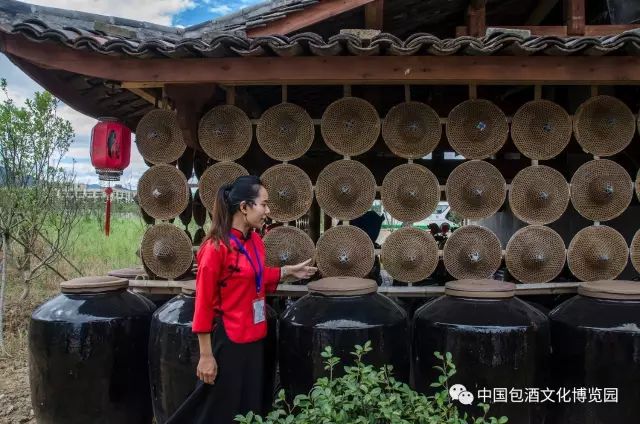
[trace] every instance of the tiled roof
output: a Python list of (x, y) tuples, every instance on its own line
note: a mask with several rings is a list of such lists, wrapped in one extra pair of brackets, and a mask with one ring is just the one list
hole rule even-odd
[(467, 36), (444, 39), (425, 33), (414, 34), (403, 40), (391, 34), (382, 33), (370, 39), (364, 39), (352, 34), (339, 34), (326, 39), (315, 33), (302, 33), (290, 36), (268, 36), (248, 38), (243, 31), (234, 31), (281, 17), (288, 11), (297, 10), (315, 2), (315, 0), (289, 0), (270, 2), (268, 11), (264, 3), (218, 20), (184, 29), (168, 27), (124, 19), (29, 5), (11, 0), (3, 0), (0, 4), (0, 31), (10, 34), (21, 34), (35, 41), (53, 41), (78, 50), (93, 51), (109, 55), (148, 58), (294, 56), (313, 56), (430, 55), (435, 56), (458, 55), (584, 55), (591, 56), (610, 55), (640, 55), (640, 33), (636, 30), (605, 37), (574, 37), (532, 36), (521, 31), (496, 30), (481, 38)]

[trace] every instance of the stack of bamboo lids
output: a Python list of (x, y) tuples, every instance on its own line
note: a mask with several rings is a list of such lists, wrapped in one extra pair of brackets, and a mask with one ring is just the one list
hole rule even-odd
[(184, 211), (188, 205), (189, 199), (189, 190), (187, 181), (182, 172), (173, 166), (165, 164), (160, 164), (150, 168), (143, 174), (138, 183), (137, 192), (140, 204), (146, 213), (155, 219), (166, 220), (174, 218)]
[(505, 263), (510, 273), (519, 281), (525, 283), (545, 283), (551, 281), (559, 275), (563, 268), (566, 261), (566, 248), (562, 238), (556, 231), (544, 226), (532, 225), (523, 228), (516, 232), (509, 241), (506, 248)]
[(516, 285), (512, 283), (486, 279), (465, 279), (461, 280), (448, 282), (445, 285), (445, 295), (458, 297), (475, 298), (498, 299), (511, 298), (515, 296)]
[(144, 264), (154, 274), (162, 278), (170, 279), (174, 279), (187, 273), (191, 268), (194, 259), (193, 254), (191, 241), (184, 231), (171, 224), (166, 223), (163, 223), (150, 227), (145, 233), (142, 240), (141, 253), (141, 257)]
[(570, 270), (580, 281), (590, 281), (612, 279), (616, 278), (624, 269), (628, 260), (629, 251), (624, 237), (616, 230), (608, 226), (601, 225), (587, 227), (579, 231), (572, 240), (568, 248), (567, 259)]
[(332, 277), (324, 278), (311, 282), (307, 285), (309, 292), (329, 296), (346, 296), (363, 295), (377, 292), (378, 286), (374, 280), (351, 277), (340, 276), (338, 277)]
[(438, 246), (431, 233), (412, 227), (405, 227), (391, 233), (386, 239), (382, 247), (381, 254), (381, 261), (384, 268), (395, 280), (407, 283), (414, 283), (425, 279), (431, 275), (436, 269), (438, 262)]
[(324, 277), (340, 276), (363, 277), (369, 274), (374, 264), (375, 256), (375, 252), (373, 243), (365, 231), (357, 227), (349, 225), (341, 225), (343, 226), (332, 227), (323, 234), (318, 241), (316, 250), (317, 258), (317, 265), (320, 272)]
[(346, 97), (336, 101), (329, 105), (322, 116), (321, 131), (324, 141), (330, 149), (342, 155), (349, 156), (355, 156), (366, 152), (372, 148), (377, 140), (380, 133), (380, 120), (377, 112), (373, 105), (362, 99), (354, 97)]
[(182, 132), (178, 124), (177, 115), (175, 111), (155, 109), (147, 113), (140, 121), (136, 129), (136, 143), (140, 153), (146, 161), (153, 164), (172, 163), (176, 161), (182, 156), (186, 149), (186, 145), (183, 139)]
[(611, 96), (602, 95), (590, 98), (580, 105), (576, 111), (574, 119), (574, 132), (576, 139), (585, 151), (596, 156), (610, 156), (620, 152), (629, 145), (635, 132), (635, 118), (631, 110), (620, 100)]
[(486, 218), (496, 213), (503, 204), (506, 197), (506, 183), (503, 176), (497, 168), (488, 162), (477, 160), (473, 160), (458, 165), (451, 173), (446, 183), (446, 196), (452, 210), (464, 218), (476, 220)]
[(570, 141), (572, 132), (572, 124), (571, 117), (559, 104), (546, 100), (533, 100), (520, 107), (514, 115), (511, 124), (511, 135), (514, 142), (519, 151), (530, 159), (539, 160), (546, 160), (554, 158), (561, 153)]
[(535, 165), (523, 169), (512, 179), (509, 200), (513, 214), (522, 221), (531, 224), (548, 224), (560, 218), (565, 211), (570, 201), (570, 193), (569, 186), (565, 178), (559, 171), (544, 165)]
[(215, 200), (220, 188), (224, 185), (233, 183), (239, 177), (249, 175), (246, 169), (237, 163), (231, 162), (219, 162), (207, 168), (198, 182), (200, 200), (207, 210), (213, 211)]
[(209, 157), (218, 161), (232, 161), (240, 158), (247, 152), (250, 146), (253, 135), (252, 125), (247, 115), (238, 107), (231, 105), (221, 105), (213, 108), (203, 116), (199, 123), (198, 134), (200, 144), (202, 148)]
[(616, 300), (640, 300), (640, 282), (617, 280), (601, 280), (601, 281), (582, 282), (578, 289), (578, 294), (589, 297), (601, 299)]
[(505, 143), (508, 137), (509, 129), (506, 116), (497, 106), (488, 100), (480, 99), (472, 99), (463, 102), (453, 108), (448, 117), (446, 131), (449, 143), (454, 150), (468, 159), (484, 159), (498, 152)]
[(265, 245), (266, 253), (266, 262), (267, 266), (278, 267), (297, 264), (309, 259), (315, 257), (315, 245), (309, 235), (299, 228), (291, 226), (280, 226), (271, 230), (265, 235), (263, 240)]
[(269, 206), (270, 212), (269, 216), (276, 221), (285, 222), (296, 220), (304, 215), (310, 208), (313, 201), (313, 188), (312, 183), (308, 175), (299, 167), (289, 164), (278, 164), (266, 170), (260, 178), (265, 188), (269, 194)]
[(571, 180), (571, 201), (578, 213), (588, 219), (594, 221), (604, 221), (613, 219), (623, 213), (629, 205), (633, 196), (633, 183), (627, 171), (617, 163), (610, 160), (601, 159), (590, 161), (582, 165), (574, 174)]
[(423, 166), (416, 164), (403, 164), (391, 170), (384, 178), (381, 191), (381, 199), (385, 210), (389, 212), (392, 217), (402, 222), (416, 222), (428, 217), (436, 208), (440, 199), (440, 192), (438, 179), (433, 173)]
[(411, 101), (396, 105), (389, 110), (382, 124), (382, 136), (389, 149), (397, 156), (409, 159), (419, 159), (431, 153), (436, 147), (442, 137), (442, 128), (438, 114), (429, 106), (420, 102)]
[(500, 241), (496, 235), (489, 229), (475, 225), (466, 225), (453, 232), (446, 242), (443, 251), (443, 258), (444, 264), (447, 270), (455, 279), (462, 279), (473, 278), (478, 279), (487, 278), (494, 274), (498, 269), (502, 260), (502, 249)]
[(315, 134), (315, 127), (312, 119), (304, 109), (292, 103), (283, 103), (274, 106), (265, 111), (258, 122), (256, 130), (256, 138), (263, 151), (271, 158), (281, 161), (288, 161), (296, 159), (305, 154), (312, 145)]
[(109, 276), (89, 276), (87, 277), (82, 277), (63, 282), (60, 285), (62, 293), (71, 294), (85, 294), (109, 292), (125, 289), (127, 288), (129, 284), (128, 279)]
[(340, 160), (331, 163), (320, 172), (316, 184), (316, 198), (320, 206), (327, 214), (333, 218), (344, 220), (349, 220), (357, 218), (369, 210), (375, 199), (376, 191), (376, 181), (371, 171), (362, 163), (352, 160)]

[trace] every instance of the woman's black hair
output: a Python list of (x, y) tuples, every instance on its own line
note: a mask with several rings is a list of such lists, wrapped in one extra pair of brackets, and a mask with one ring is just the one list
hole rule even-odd
[(262, 185), (261, 180), (256, 176), (251, 175), (238, 177), (233, 183), (224, 185), (218, 190), (214, 204), (213, 212), (211, 216), (212, 224), (206, 239), (211, 239), (216, 242), (222, 242), (229, 247), (229, 236), (232, 226), (232, 220), (234, 215), (240, 208), (241, 203), (244, 202), (248, 205), (254, 205), (259, 195), (260, 188)]

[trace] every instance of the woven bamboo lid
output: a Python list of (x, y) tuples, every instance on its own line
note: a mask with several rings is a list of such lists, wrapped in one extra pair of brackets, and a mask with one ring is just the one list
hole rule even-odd
[(192, 244), (188, 236), (179, 228), (171, 224), (166, 223), (162, 223), (149, 227), (143, 236), (141, 248), (141, 257), (143, 262), (149, 269), (154, 274), (162, 278), (170, 279), (174, 279), (184, 274), (190, 270), (194, 259), (192, 248)]
[(627, 171), (616, 162), (604, 159), (590, 161), (582, 165), (574, 174), (571, 180), (571, 200), (574, 207), (583, 217), (593, 221), (605, 221), (613, 219), (623, 213), (629, 205), (633, 196), (633, 183)]
[(343, 225), (330, 228), (319, 238), (316, 248), (316, 260), (319, 271), (324, 277), (340, 276), (363, 277), (367, 275), (371, 270), (374, 264), (375, 256), (375, 252), (373, 243), (365, 231), (357, 227), (349, 225)]
[(210, 158), (219, 161), (232, 161), (240, 158), (247, 152), (250, 146), (253, 135), (252, 125), (248, 117), (242, 110), (235, 106), (231, 105), (221, 105), (213, 108), (203, 116), (199, 123), (198, 134), (200, 144), (202, 148)]
[(640, 300), (640, 282), (633, 281), (613, 280), (603, 280), (601, 281), (582, 282), (578, 288), (578, 294), (589, 297), (601, 299), (616, 300)]
[(498, 152), (507, 140), (509, 130), (506, 116), (497, 106), (488, 100), (480, 99), (471, 99), (461, 103), (452, 109), (447, 119), (446, 132), (449, 143), (454, 150), (468, 159), (484, 159)]
[(630, 258), (633, 265), (636, 271), (640, 273), (640, 229), (635, 234), (632, 240), (630, 247)]
[(612, 279), (616, 278), (624, 269), (628, 261), (629, 251), (624, 237), (616, 230), (607, 226), (602, 225), (587, 227), (578, 232), (571, 241), (568, 250), (567, 259), (570, 270), (580, 281), (590, 281)]
[(445, 283), (445, 295), (458, 297), (494, 299), (511, 298), (515, 296), (516, 284), (488, 279), (462, 279), (464, 280), (452, 281)]
[(522, 228), (513, 235), (507, 244), (505, 256), (505, 263), (510, 273), (519, 281), (525, 283), (545, 283), (551, 281), (559, 275), (563, 268), (566, 261), (566, 249), (563, 239), (556, 231), (544, 226), (533, 225)]
[(126, 268), (109, 271), (106, 275), (119, 278), (129, 279), (135, 279), (146, 276), (146, 274), (143, 267), (135, 267), (133, 268)]
[(375, 199), (376, 191), (376, 181), (371, 171), (362, 163), (352, 160), (340, 160), (331, 163), (320, 172), (316, 184), (316, 197), (320, 206), (327, 214), (333, 218), (344, 220), (349, 220), (359, 217), (369, 210)]
[(559, 104), (546, 100), (534, 100), (526, 103), (517, 110), (513, 117), (511, 125), (511, 136), (518, 150), (531, 159), (540, 160), (552, 159), (561, 153), (570, 141), (572, 132), (572, 124), (571, 117)]
[(321, 127), (321, 132), (325, 142), (330, 149), (342, 155), (351, 156), (359, 155), (371, 149), (377, 140), (380, 133), (380, 120), (376, 109), (369, 103), (361, 98), (351, 97), (346, 97), (336, 101), (329, 105), (322, 116)]
[(442, 127), (438, 114), (429, 106), (420, 102), (411, 101), (396, 105), (389, 110), (382, 124), (382, 136), (389, 149), (397, 156), (410, 159), (419, 159), (431, 153), (440, 141), (442, 134)]
[(515, 216), (524, 222), (531, 224), (548, 224), (560, 218), (565, 211), (570, 201), (570, 194), (569, 185), (563, 175), (558, 171), (545, 165), (533, 165), (522, 170), (512, 179), (509, 195), (511, 209)]
[(256, 138), (263, 151), (270, 157), (276, 160), (285, 161), (297, 159), (306, 153), (313, 143), (315, 134), (315, 127), (312, 119), (304, 109), (292, 103), (282, 103), (272, 107), (263, 113), (256, 127)]
[(446, 183), (446, 196), (452, 210), (464, 218), (471, 219), (482, 219), (493, 215), (503, 204), (506, 197), (506, 183), (500, 171), (493, 165), (487, 162), (478, 160), (473, 160), (458, 165), (450, 174)]
[(186, 179), (182, 172), (173, 166), (165, 164), (160, 164), (150, 168), (143, 174), (138, 183), (137, 192), (139, 200), (141, 206), (147, 214), (156, 219), (163, 220), (174, 218), (184, 211), (188, 205), (189, 199), (189, 193), (188, 184)]
[(196, 284), (195, 280), (189, 280), (182, 284), (181, 293), (188, 296), (194, 296), (196, 292)]
[(403, 164), (392, 169), (384, 178), (381, 191), (381, 199), (385, 210), (389, 212), (392, 217), (402, 222), (417, 222), (429, 216), (436, 208), (440, 199), (440, 191), (438, 179), (432, 172), (425, 167), (417, 164)]
[(78, 294), (86, 294), (107, 292), (121, 290), (127, 288), (129, 284), (128, 279), (109, 276), (90, 276), (86, 277), (81, 277), (60, 283), (61, 293)]
[(313, 188), (312, 183), (308, 175), (299, 167), (289, 164), (278, 164), (266, 170), (260, 178), (265, 188), (269, 194), (269, 206), (270, 212), (269, 216), (276, 221), (285, 222), (296, 220), (304, 215), (310, 208), (313, 201)]
[(448, 272), (456, 279), (479, 279), (491, 277), (499, 269), (502, 259), (502, 247), (499, 239), (491, 230), (477, 225), (466, 225), (455, 230), (447, 240), (443, 250), (443, 261)]
[(328, 296), (347, 296), (362, 295), (377, 292), (378, 286), (374, 280), (351, 277), (340, 276), (338, 277), (333, 277), (323, 278), (309, 283), (307, 286), (310, 293), (315, 293)]
[(438, 245), (430, 232), (425, 231), (412, 227), (405, 227), (391, 233), (386, 239), (382, 247), (381, 254), (381, 262), (384, 267), (394, 279), (407, 283), (414, 283), (423, 280), (431, 275), (436, 269), (438, 262)]
[(234, 162), (219, 162), (207, 168), (198, 182), (200, 199), (202, 203), (208, 211), (213, 211), (215, 201), (218, 191), (223, 185), (233, 183), (239, 177), (249, 175), (246, 169), (240, 165)]
[(177, 115), (175, 111), (155, 109), (149, 112), (140, 120), (136, 129), (136, 143), (139, 151), (145, 160), (153, 164), (172, 163), (176, 161), (182, 156), (186, 149), (186, 145), (183, 139), (181, 130), (178, 124)]
[(596, 156), (610, 156), (620, 152), (629, 145), (635, 132), (635, 119), (631, 110), (620, 100), (611, 96), (602, 95), (590, 98), (580, 105), (576, 111), (574, 118), (574, 132), (576, 139), (585, 151)]
[(266, 251), (266, 266), (279, 267), (287, 265), (294, 265), (315, 257), (315, 246), (309, 235), (299, 228), (291, 226), (281, 226), (271, 230), (265, 235), (263, 239)]

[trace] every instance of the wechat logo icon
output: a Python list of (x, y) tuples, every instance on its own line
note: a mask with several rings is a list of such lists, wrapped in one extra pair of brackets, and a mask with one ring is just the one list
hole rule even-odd
[(474, 396), (471, 392), (467, 391), (466, 387), (461, 384), (454, 384), (449, 390), (449, 394), (452, 400), (456, 400), (465, 405), (471, 405), (474, 400)]

